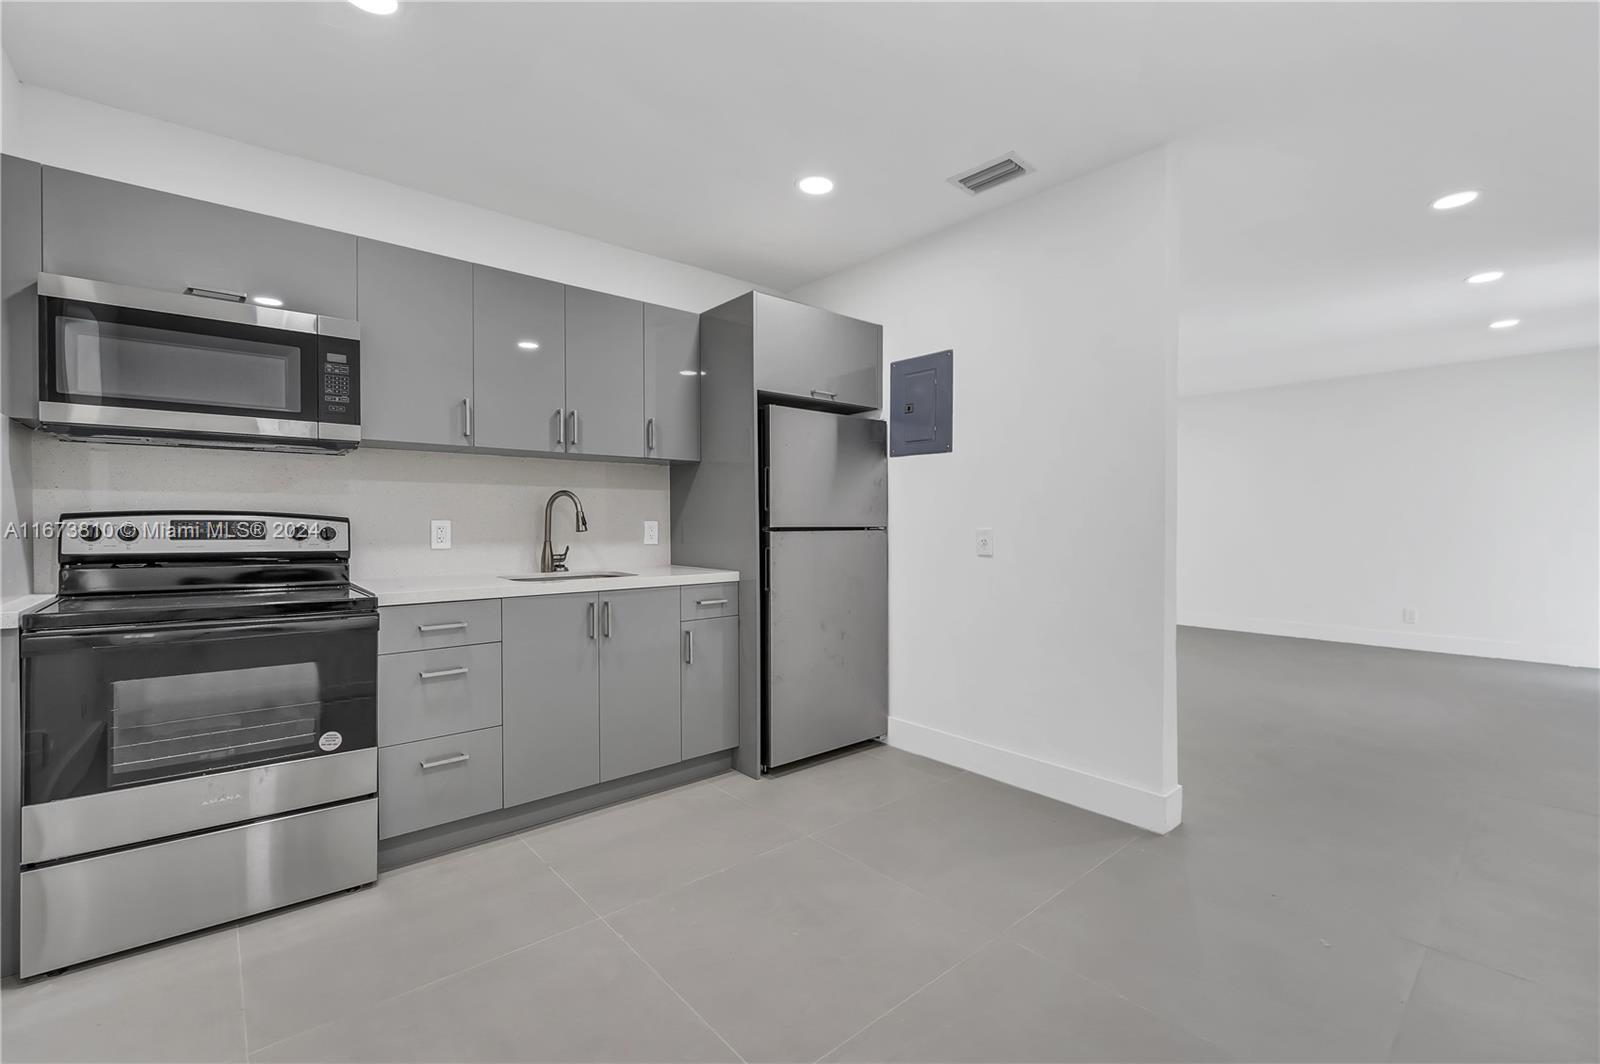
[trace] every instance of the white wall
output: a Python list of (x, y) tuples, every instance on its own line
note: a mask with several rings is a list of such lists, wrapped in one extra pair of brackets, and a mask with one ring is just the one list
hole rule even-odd
[[(1176, 826), (1182, 806), (1176, 775), (1174, 695), (1173, 450), (1177, 232), (1167, 153), (1155, 152), (1044, 192), (799, 290), (795, 297), (885, 325), (885, 361), (954, 348), (954, 452), (890, 460), (891, 743), (1158, 831)], [(996, 529), (996, 557), (976, 558), (974, 536), (979, 525)]]
[[(1434, 651), (1590, 666), (1600, 665), (1600, 419), (1596, 351), (1576, 351), (1462, 364), (1191, 398), (1179, 404), (1179, 618), (1184, 624)], [(1417, 611), (1414, 625), (1401, 620), (1406, 608)]]

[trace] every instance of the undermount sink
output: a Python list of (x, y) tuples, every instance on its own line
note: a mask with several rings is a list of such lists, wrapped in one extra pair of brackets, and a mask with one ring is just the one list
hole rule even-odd
[(511, 575), (502, 578), (510, 581), (533, 582), (612, 578), (636, 576), (637, 574), (629, 572), (605, 570), (595, 570)]

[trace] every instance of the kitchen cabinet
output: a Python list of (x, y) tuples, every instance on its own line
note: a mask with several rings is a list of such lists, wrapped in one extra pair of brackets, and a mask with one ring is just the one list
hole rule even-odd
[(494, 727), (382, 748), (379, 752), (379, 789), (378, 834), (382, 840), (502, 808), (502, 729)]
[(497, 599), (476, 600), (383, 607), (379, 635), (379, 655), (498, 642), (502, 639), (501, 601)]
[(600, 677), (600, 776), (603, 781), (617, 779), (682, 760), (681, 701), (679, 678), (679, 595), (677, 587), (608, 593), (600, 597), (601, 660)]
[(882, 326), (769, 295), (752, 294), (754, 379), (758, 391), (830, 403), (859, 410), (874, 410), (881, 407), (882, 375)]
[(5, 416), (32, 420), (37, 415), (38, 391), (38, 332), (40, 315), (37, 297), (37, 278), (41, 268), (41, 221), (42, 167), (36, 163), (7, 155), (0, 158), (0, 187), (4, 187), (4, 198), (0, 205), (0, 297), (3, 301), (3, 321), (4, 383), (2, 388)]
[(600, 603), (594, 595), (554, 595), (504, 600), (503, 605), (503, 721), (504, 797), (506, 808), (595, 784), (600, 780), (600, 704), (601, 664)]
[(566, 450), (571, 454), (638, 458), (645, 455), (644, 392), (644, 306), (639, 301), (569, 286), (566, 290), (566, 404), (568, 412)]
[(43, 271), (169, 292), (193, 287), (281, 299), (287, 309), (351, 319), (358, 318), (356, 238), (351, 235), (47, 166), (43, 174)]
[(700, 394), (699, 315), (647, 303), (643, 312), (644, 343), (645, 457), (679, 461), (698, 461), (700, 455), (699, 438)]
[(738, 616), (728, 616), (704, 620), (686, 621), (682, 624), (683, 655), (681, 676), (682, 722), (681, 758), (685, 760), (733, 748), (738, 745)]
[(362, 432), (366, 440), (426, 446), (466, 446), (470, 404), (473, 394), (473, 268), (470, 263), (363, 238), (358, 243), (358, 312), (361, 326)]
[(542, 453), (564, 453), (568, 422), (564, 417), (570, 384), (567, 308), (562, 284), (479, 265), (474, 267), (473, 300), (474, 339), (472, 346), (475, 376), (472, 443), (481, 448)]
[(461, 732), (502, 725), (502, 667), (500, 643), (490, 643), (379, 656), (377, 680), (379, 746), (385, 747)]

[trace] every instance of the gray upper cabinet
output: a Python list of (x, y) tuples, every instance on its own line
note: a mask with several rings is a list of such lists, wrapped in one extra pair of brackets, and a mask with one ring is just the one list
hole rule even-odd
[(571, 386), (567, 367), (570, 360), (564, 293), (561, 284), (479, 265), (474, 267), (473, 301), (475, 378), (473, 424), (473, 444), (482, 448), (553, 453), (563, 453), (567, 427), (565, 397)]
[(601, 597), (600, 752), (601, 780), (614, 780), (682, 760), (682, 733), (679, 653), (679, 593), (677, 587), (613, 593)]
[(736, 615), (717, 618), (684, 622), (682, 626), (683, 655), (682, 674), (682, 757), (686, 760), (738, 746), (738, 696), (739, 620)]
[(647, 303), (643, 313), (644, 339), (645, 457), (697, 462), (700, 456), (699, 439), (700, 396), (699, 315)]
[(882, 392), (882, 326), (757, 292), (753, 295), (755, 376), (757, 390), (835, 404), (863, 410), (880, 409)]
[(368, 440), (427, 446), (468, 446), (468, 405), (473, 394), (473, 267), (469, 263), (362, 238), (358, 244), (362, 374), (362, 432)]
[(506, 808), (595, 784), (600, 781), (600, 665), (599, 604), (593, 596), (556, 595), (503, 600), (503, 774), (504, 804)]
[(645, 456), (644, 391), (644, 308), (641, 302), (570, 286), (566, 290), (567, 360), (566, 396), (568, 412), (567, 453), (623, 457)]
[(43, 271), (178, 293), (192, 287), (279, 298), (288, 309), (353, 319), (358, 317), (356, 238), (350, 235), (47, 166), (43, 176)]
[(0, 185), (5, 191), (0, 207), (0, 297), (4, 301), (3, 339), (0, 344), (4, 359), (4, 415), (31, 420), (37, 415), (38, 389), (38, 323), (37, 276), (41, 268), (41, 168), (39, 164), (7, 155), (0, 159)]

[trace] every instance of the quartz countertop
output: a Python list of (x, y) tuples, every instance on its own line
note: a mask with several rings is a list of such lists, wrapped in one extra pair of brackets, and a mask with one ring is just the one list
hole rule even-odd
[(601, 591), (617, 591), (739, 581), (738, 571), (676, 565), (638, 568), (626, 576), (583, 578), (581, 569), (567, 579), (523, 581), (511, 580), (508, 576), (533, 574), (448, 574), (376, 579), (357, 579), (354, 583), (376, 594), (379, 606), (390, 606), (562, 594), (590, 594)]
[(17, 628), (19, 623), (18, 619), (21, 614), (52, 601), (57, 597), (53, 594), (34, 594), (17, 596), (0, 599), (0, 630), (12, 630)]

